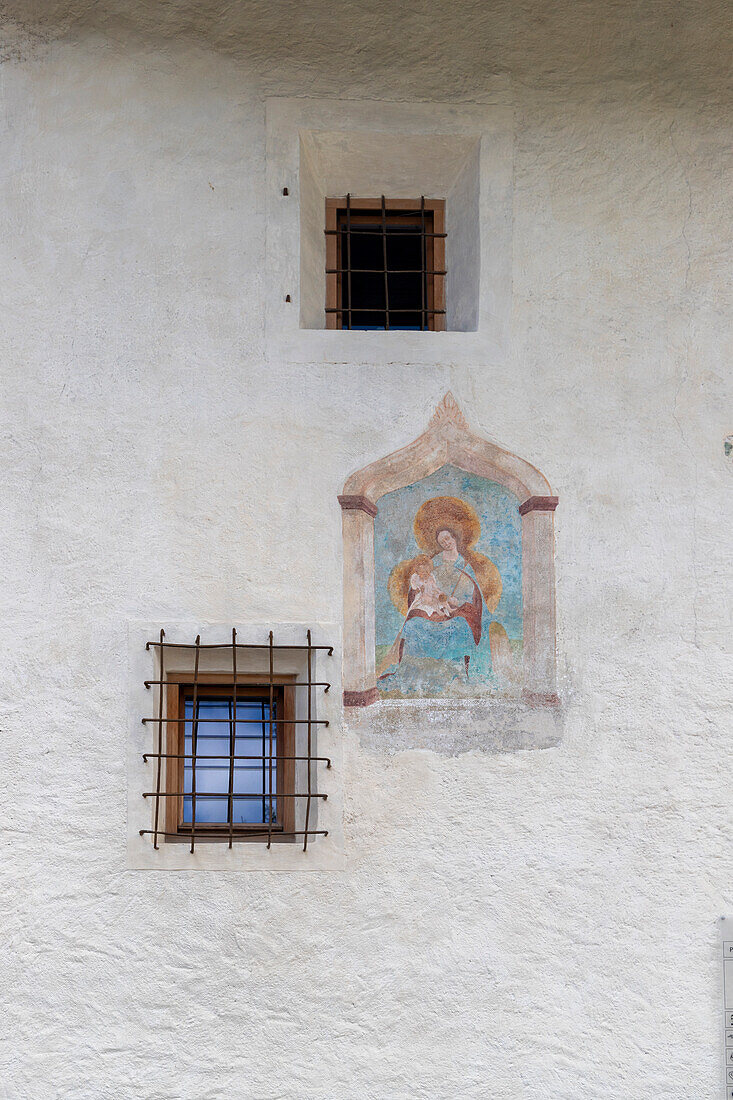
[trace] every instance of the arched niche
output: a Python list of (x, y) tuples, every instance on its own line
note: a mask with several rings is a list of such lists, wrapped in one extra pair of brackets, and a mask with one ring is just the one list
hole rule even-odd
[(452, 395), (447, 393), (434, 414), (426, 431), (413, 442), (349, 476), (338, 499), (342, 510), (344, 554), (344, 638), (343, 699), (345, 707), (366, 707), (378, 701), (375, 662), (374, 521), (381, 496), (419, 481), (447, 464), (498, 483), (514, 494), (522, 521), (523, 699), (536, 706), (557, 705), (554, 546), (554, 511), (558, 502), (546, 478), (531, 463), (472, 433)]

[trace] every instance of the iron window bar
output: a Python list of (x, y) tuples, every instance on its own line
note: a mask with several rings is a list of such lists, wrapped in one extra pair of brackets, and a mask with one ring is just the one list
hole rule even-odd
[[(361, 209), (357, 199), (355, 208), (351, 193), (347, 193), (344, 206), (337, 213), (336, 228), (325, 228), (326, 237), (336, 237), (336, 252), (329, 255), (325, 271), (326, 276), (337, 276), (336, 305), (331, 304), (334, 300), (329, 291), (325, 311), (326, 317), (335, 317), (337, 325), (352, 330), (355, 315), (366, 320), (366, 315), (378, 315), (383, 318), (383, 325), (376, 320), (374, 325), (363, 324), (357, 327), (383, 327), (386, 331), (395, 326), (395, 318), (400, 318), (397, 327), (419, 327), (405, 322), (408, 317), (419, 318), (420, 331), (436, 326), (434, 319), (446, 317), (446, 308), (433, 308), (436, 298), (441, 301), (444, 284), (440, 284), (441, 293), (439, 299), (436, 280), (448, 275), (443, 264), (433, 263), (433, 249), (428, 257), (428, 241), (445, 240), (448, 233), (435, 230), (434, 209), (431, 205), (429, 223), (424, 194), (414, 208), (396, 209), (388, 204), (384, 194), (379, 199), (379, 226), (353, 224), (353, 217), (375, 216), (374, 205), (369, 199), (369, 209)], [(420, 260), (414, 267), (390, 267), (388, 244), (391, 227), (398, 231), (400, 237), (418, 237)], [(354, 304), (352, 275), (368, 276), (382, 274), (384, 306)], [(352, 262), (352, 238), (361, 236), (381, 238), (382, 267), (355, 267)], [(397, 305), (394, 296), (390, 303), (390, 277), (394, 276), (420, 276), (419, 307)], [(419, 218), (419, 225), (398, 225), (398, 220)], [(363, 290), (366, 302), (375, 298)], [(345, 219), (339, 224), (338, 217)]]
[(232, 694), (233, 710), (233, 719), (230, 723), (230, 743), (229, 766), (228, 799), (228, 813), (229, 831), (228, 846), (230, 850), (233, 845), (233, 825), (234, 809), (233, 798), (237, 721), (237, 663), (236, 632), (233, 627), (232, 636), (232, 664), (233, 686)]
[[(188, 724), (190, 720), (186, 717), (180, 718), (169, 718), (145, 717), (141, 719), (142, 724), (157, 724), (161, 722), (165, 724)], [(285, 725), (308, 724), (308, 719), (284, 719), (272, 719), (273, 725)], [(222, 718), (204, 718), (198, 717), (196, 721), (198, 725), (209, 723), (222, 724)], [(247, 724), (262, 725), (262, 719), (251, 719), (237, 718), (238, 725)], [(311, 719), (310, 725), (318, 725), (329, 726), (329, 720)], [(266, 687), (269, 681), (264, 681)]]
[[(309, 759), (315, 762), (325, 762), (328, 769), (332, 766), (330, 757), (320, 756), (313, 756), (309, 757), (304, 755), (298, 756), (284, 755), (277, 758), (281, 760), (294, 761), (304, 761)], [(175, 754), (147, 752), (143, 754), (143, 762), (160, 757), (164, 759), (192, 759), (192, 754)], [(197, 760), (217, 760), (230, 759), (229, 754), (197, 754)], [(235, 754), (234, 760), (261, 760), (261, 755), (245, 755)]]
[[(400, 230), (401, 235), (410, 236), (423, 236), (426, 238), (436, 238), (445, 239), (449, 235), (445, 232), (423, 231), (418, 227), (412, 229), (403, 226)], [(364, 235), (369, 235), (382, 236), (382, 228), (373, 229), (366, 227), (351, 227), (350, 232), (351, 236)], [(325, 235), (330, 236), (337, 236), (343, 233), (344, 229), (343, 227), (336, 229), (328, 229), (324, 230)], [(393, 212), (389, 211), (390, 220), (393, 216)], [(417, 271), (420, 269), (409, 269)], [(415, 212), (419, 215), (419, 211)]]
[[(307, 771), (307, 785), (308, 789), (305, 820), (304, 851), (307, 849), (308, 831), (312, 790), (311, 769), (309, 764)], [(310, 758), (312, 751), (312, 694), (309, 690), (307, 697), (307, 754)], [(312, 654), (309, 648), (307, 652), (307, 681), (310, 683), (312, 679)]]
[[(420, 314), (425, 313), (435, 315), (441, 315), (446, 313), (445, 309), (432, 309), (413, 308), (409, 309), (400, 307), (392, 312), (398, 312), (404, 314)], [(385, 313), (385, 309), (378, 307), (359, 307), (354, 308), (353, 312), (363, 313), (370, 312)], [(327, 307), (325, 313), (339, 313), (350, 312), (349, 307)]]
[(352, 308), (353, 304), (352, 291), (351, 250), (352, 231), (351, 218), (351, 195), (347, 194), (346, 216), (347, 218), (346, 243), (347, 265), (347, 278), (348, 300), (349, 304), (348, 308), (347, 327), (350, 331), (352, 327)]
[[(269, 758), (268, 762), (269, 778), (268, 786), (269, 800), (269, 812), (267, 816), (268, 836), (268, 850), (271, 844), (272, 820), (273, 816), (272, 809), (272, 764), (273, 730), (274, 691), (273, 676), (274, 671), (273, 634), (271, 630), (269, 638), (269, 708), (268, 712), (269, 724)], [(264, 704), (262, 708), (263, 752), (264, 757)], [(263, 817), (265, 806), (264, 766), (263, 768)], [(307, 825), (306, 827), (306, 844), (307, 842)]]
[[(169, 682), (156, 679), (144, 680), (144, 686), (148, 688), (155, 685), (160, 685), (164, 686)], [(314, 681), (309, 685), (312, 687), (323, 687), (326, 694), (330, 690), (331, 684), (324, 681), (318, 682)], [(295, 688), (308, 687), (308, 683), (304, 681), (297, 681), (288, 686)], [(247, 681), (240, 681), (239, 686), (247, 686)], [(237, 648), (243, 648), (238, 646)]]
[[(163, 628), (158, 640), (146, 642), (146, 650), (159, 649), (160, 677), (144, 681), (146, 689), (157, 685), (159, 693), (156, 717), (142, 717), (142, 724), (152, 724), (157, 728), (156, 750), (142, 753), (143, 762), (155, 761), (155, 789), (142, 792), (143, 799), (154, 798), (153, 829), (139, 829), (140, 836), (152, 835), (154, 850), (159, 850), (158, 838), (190, 838), (190, 852), (194, 853), (197, 838), (206, 840), (227, 835), (229, 849), (235, 840), (266, 837), (269, 850), (275, 833), (277, 839), (303, 837), (303, 852), (307, 851), (309, 837), (329, 835), (326, 829), (310, 828), (312, 800), (327, 801), (327, 794), (313, 790), (313, 766), (324, 762), (329, 770), (333, 766), (330, 757), (313, 754), (313, 731), (319, 726), (329, 727), (328, 720), (313, 717), (313, 688), (330, 689), (330, 682), (313, 680), (313, 652), (321, 651), (332, 657), (333, 645), (313, 645), (311, 631), (307, 629), (305, 645), (276, 645), (272, 630), (266, 643), (238, 643), (233, 628), (231, 643), (202, 644), (199, 634), (193, 643), (166, 642)], [(275, 715), (275, 688), (282, 688), (282, 678), (275, 675), (275, 653), (281, 651), (298, 651), (306, 653), (307, 679), (286, 684), (285, 688), (307, 687), (307, 718)], [(228, 761), (228, 782), (226, 791), (197, 790), (196, 765), (204, 761)], [(250, 674), (244, 681), (236, 660), (238, 650), (268, 650), (268, 673), (255, 685)], [(231, 651), (231, 674), (217, 675), (213, 685), (208, 674), (202, 681), (199, 675), (201, 650)], [(161, 799), (190, 799), (191, 821), (179, 821), (177, 833), (160, 826)], [(237, 761), (260, 761), (263, 791), (237, 793), (234, 784)], [(305, 800), (305, 829), (285, 828), (275, 824), (275, 809), (281, 800)], [(199, 737), (217, 737), (198, 730), (207, 723), (229, 726), (228, 753), (198, 753)], [(182, 678), (178, 670), (173, 680), (166, 676), (166, 650), (194, 650), (193, 678)], [(238, 726), (259, 725), (262, 751), (259, 755), (236, 753)], [(163, 713), (165, 688), (191, 692), (191, 714), (188, 718), (186, 705), (180, 718)], [(279, 766), (285, 762), (305, 762), (307, 791), (288, 790), (283, 788), (284, 770)], [(306, 752), (284, 752), (280, 735), (274, 732), (281, 727), (306, 727)], [(197, 802), (214, 798), (227, 802), (227, 821), (197, 821)], [(172, 783), (169, 775), (163, 790), (163, 760), (190, 762), (191, 790), (187, 792), (185, 783)], [(267, 700), (260, 698), (261, 718), (249, 719), (237, 714), (238, 699), (242, 703), (248, 697), (239, 693), (242, 689), (266, 691)], [(172, 752), (164, 742), (164, 729), (191, 726), (190, 751)], [(229, 718), (208, 718), (200, 716), (200, 698), (206, 699), (207, 687), (216, 689), (215, 699), (222, 704), (229, 703)], [(234, 822), (234, 803), (262, 801), (262, 822)], [(213, 765), (205, 765), (210, 772), (219, 770)]]
[[(181, 649), (220, 650), (231, 648), (231, 643), (213, 643), (209, 644), (183, 643), (174, 643), (155, 641), (147, 641), (146, 646), (146, 651), (153, 647), (162, 647), (166, 649)], [(326, 651), (328, 656), (333, 656), (333, 646), (325, 645), (299, 645), (287, 644), (283, 645), (279, 644), (273, 648), (279, 651), (288, 650), (301, 651), (306, 652), (309, 648), (313, 651)], [(236, 649), (250, 649), (269, 650), (269, 643), (242, 643), (236, 642)]]
[(196, 639), (192, 715), (192, 760), (191, 769), (192, 773), (191, 784), (191, 811), (192, 815), (191, 826), (191, 853), (194, 853), (196, 822), (196, 754), (199, 716), (197, 703), (198, 673), (200, 650), (200, 635)]
[(425, 234), (425, 201), (424, 196), (421, 196), (420, 212), (421, 220), (421, 234), (420, 238), (421, 258), (421, 305), (422, 309), (421, 318), (421, 331), (427, 327), (426, 299), (427, 281), (426, 271), (427, 265), (427, 258)]
[[(385, 196), (381, 195), (381, 217), (382, 243), (384, 274), (385, 316), (385, 329), (389, 331), (389, 278), (387, 248), (387, 232), (386, 209)], [(351, 300), (349, 303), (350, 309), (352, 305)]]
[[(249, 827), (245, 830), (235, 824), (234, 831), (234, 836), (240, 839), (248, 839), (259, 836), (267, 836), (269, 831), (265, 828), (253, 828)], [(158, 829), (157, 837), (180, 839), (190, 827), (183, 825), (180, 832), (170, 832)], [(278, 837), (289, 837), (304, 836), (304, 830), (291, 830), (287, 832), (278, 832)], [(308, 835), (313, 836), (328, 836), (328, 830), (309, 830)], [(204, 836), (204, 841), (215, 839), (212, 832), (208, 831)], [(150, 835), (152, 830), (140, 830), (140, 835)]]
[[(284, 798), (317, 798), (327, 800), (327, 793), (311, 793), (279, 792), (275, 795), (275, 799)], [(159, 793), (155, 791), (143, 792), (142, 798), (155, 797), (179, 797), (190, 794), (188, 791), (167, 791)], [(228, 797), (224, 792), (198, 792), (197, 799), (222, 799)], [(268, 796), (258, 793), (245, 793), (241, 794), (233, 794), (232, 799), (237, 800), (253, 799), (258, 800)], [(229, 759), (229, 756), (222, 756), (221, 759)]]
[[(346, 273), (363, 274), (382, 274), (383, 268), (340, 268), (326, 268), (326, 274), (342, 274)], [(420, 270), (415, 268), (389, 268), (389, 274), (415, 274)], [(428, 275), (443, 276), (447, 275), (447, 270), (434, 270), (426, 269), (425, 274)], [(405, 310), (400, 310), (400, 312), (405, 312)]]

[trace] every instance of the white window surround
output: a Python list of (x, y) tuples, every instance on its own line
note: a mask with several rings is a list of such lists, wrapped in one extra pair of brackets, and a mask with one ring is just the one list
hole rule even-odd
[[(511, 302), (513, 123), (512, 109), (504, 103), (461, 104), (269, 98), (266, 105), (267, 151), (266, 339), (267, 357), (272, 361), (388, 364), (397, 360), (406, 364), (481, 363), (506, 354)], [(370, 196), (447, 198), (448, 332), (430, 332), (325, 330), (323, 204), (328, 193)], [(383, 158), (376, 162), (381, 139)]]
[[(342, 816), (343, 796), (343, 770), (341, 756), (341, 630), (338, 625), (324, 622), (296, 623), (221, 624), (167, 621), (152, 623), (131, 622), (128, 626), (128, 743), (127, 762), (128, 792), (127, 833), (127, 867), (132, 869), (169, 870), (293, 870), (342, 870), (345, 865)], [(313, 702), (319, 719), (326, 719), (330, 725), (318, 727), (318, 755), (330, 757), (333, 767), (318, 766), (317, 789), (328, 796), (325, 801), (317, 800), (318, 828), (328, 829), (328, 836), (313, 837), (304, 853), (302, 844), (273, 844), (268, 852), (265, 843), (235, 842), (231, 850), (226, 843), (200, 841), (192, 854), (187, 844), (161, 842), (156, 852), (150, 835), (140, 836), (140, 829), (150, 829), (154, 798), (143, 799), (142, 793), (155, 788), (154, 763), (143, 763), (143, 752), (154, 750), (155, 725), (142, 725), (142, 718), (156, 715), (156, 689), (144, 687), (144, 681), (153, 678), (154, 658), (145, 648), (146, 642), (158, 638), (161, 626), (166, 630), (166, 642), (190, 642), (200, 633), (202, 643), (228, 644), (235, 625), (238, 643), (266, 644), (271, 628), (277, 645), (302, 645), (308, 628), (312, 630), (314, 645), (333, 645), (333, 657), (314, 653), (314, 679), (328, 680), (332, 685), (328, 693), (313, 690)], [(297, 673), (299, 679), (306, 679), (305, 653), (297, 651), (275, 653), (275, 673)], [(240, 672), (262, 672), (264, 682), (267, 678), (268, 651), (242, 651)], [(182, 650), (177, 671), (188, 671), (193, 651)], [(213, 666), (199, 671), (221, 671), (224, 679), (231, 671)]]

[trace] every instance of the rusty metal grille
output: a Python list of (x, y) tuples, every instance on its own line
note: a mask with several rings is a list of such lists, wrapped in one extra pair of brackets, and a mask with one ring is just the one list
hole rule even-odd
[[(154, 729), (155, 750), (143, 753), (143, 761), (154, 767), (154, 790), (143, 791), (143, 799), (153, 799), (153, 829), (140, 829), (140, 835), (150, 835), (157, 851), (160, 838), (190, 839), (190, 852), (194, 852), (197, 838), (226, 840), (230, 849), (235, 841), (265, 839), (269, 850), (273, 841), (302, 837), (305, 852), (311, 837), (329, 835), (327, 830), (310, 827), (313, 802), (328, 798), (316, 789), (314, 769), (323, 765), (330, 770), (331, 758), (313, 753), (318, 726), (328, 727), (328, 720), (315, 718), (314, 691), (329, 692), (330, 682), (313, 680), (314, 652), (321, 651), (332, 657), (333, 647), (313, 644), (310, 629), (303, 645), (276, 645), (272, 631), (266, 644), (239, 643), (234, 628), (231, 643), (202, 645), (200, 635), (191, 643), (167, 642), (162, 628), (158, 640), (146, 642), (146, 650), (158, 649), (160, 677), (144, 681), (146, 689), (158, 688), (157, 714), (143, 717), (142, 722)], [(283, 691), (282, 680), (274, 671), (277, 652), (298, 651), (305, 653), (306, 679), (291, 678), (287, 690), (307, 692), (302, 718), (278, 708), (278, 693)], [(239, 653), (256, 649), (268, 653), (268, 671), (252, 683), (252, 674), (243, 674)], [(186, 676), (168, 671), (167, 655), (172, 651), (187, 650), (193, 654), (193, 670)], [(200, 670), (201, 651), (216, 651), (228, 673), (202, 674)], [(179, 827), (173, 832), (164, 825), (166, 799), (174, 799), (183, 811)], [(296, 816), (279, 809), (305, 799), (303, 828), (288, 827), (281, 819)], [(259, 791), (242, 790), (239, 781), (246, 772), (260, 772), (262, 783)], [(213, 801), (222, 810), (221, 819), (212, 823), (211, 813), (203, 813), (200, 804)], [(261, 807), (261, 821), (241, 812), (237, 807), (255, 802)], [(296, 762), (304, 764), (305, 790), (295, 790)], [(185, 703), (172, 717), (166, 699), (182, 697), (185, 690)], [(205, 768), (223, 781), (219, 789), (210, 780), (202, 787), (200, 780)], [(207, 717), (206, 702), (215, 702), (216, 717)], [(289, 751), (283, 733), (292, 731)], [(170, 752), (171, 742), (182, 751)], [(250, 694), (244, 700), (241, 693), (244, 689)], [(295, 736), (300, 727), (305, 736)]]
[(327, 218), (327, 261), (326, 265), (327, 287), (326, 313), (329, 327), (426, 330), (444, 328), (445, 278), (447, 274), (444, 264), (446, 234), (443, 230), (443, 202), (427, 201), (424, 197), (409, 203), (399, 200), (354, 200), (348, 193), (342, 207), (331, 207), (335, 217)]

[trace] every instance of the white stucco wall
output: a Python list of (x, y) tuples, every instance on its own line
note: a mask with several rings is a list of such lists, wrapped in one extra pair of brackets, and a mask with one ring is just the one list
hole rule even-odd
[[(722, 447), (731, 430), (728, 94), (725, 4), (377, 5), (278, 5), (23, 4), (7, 4), (0, 167), (2, 366), (0, 457), (3, 665), (0, 680), (0, 770), (5, 804), (0, 872), (3, 1019), (0, 1095), (11, 1100), (62, 1098), (422, 1098), (704, 1100), (723, 1094), (717, 917), (731, 908), (731, 464)], [(448, 388), (476, 429), (536, 464), (556, 491), (559, 656), (565, 732), (557, 748), (521, 753), (389, 751), (343, 732), (346, 869), (305, 873), (131, 870), (125, 865), (129, 622), (341, 621), (341, 488), (347, 474), (418, 436)], [(403, 365), (396, 333), (394, 362), (304, 363), (267, 356), (265, 98), (280, 95), (459, 103), (495, 100), (497, 73), (513, 118), (511, 321), (507, 352)], [(430, 35), (414, 35), (414, 22), (431, 11)]]

